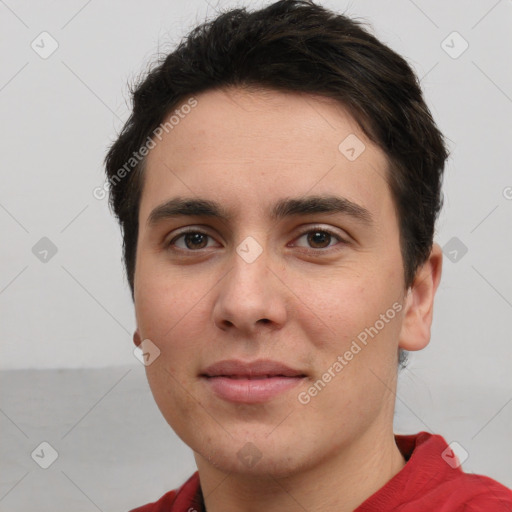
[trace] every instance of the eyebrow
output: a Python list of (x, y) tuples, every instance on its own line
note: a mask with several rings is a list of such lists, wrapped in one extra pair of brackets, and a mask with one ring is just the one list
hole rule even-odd
[[(341, 213), (368, 225), (372, 224), (372, 214), (365, 208), (345, 198), (332, 195), (323, 195), (321, 196), (311, 196), (296, 198), (287, 198), (280, 200), (274, 205), (270, 216), (272, 221), (277, 221), (289, 217), (322, 213), (333, 214)], [(147, 220), (147, 225), (151, 227), (164, 220), (181, 216), (194, 216), (214, 218), (224, 221), (230, 221), (234, 217), (222, 205), (215, 201), (199, 198), (175, 197), (156, 207), (152, 210)]]

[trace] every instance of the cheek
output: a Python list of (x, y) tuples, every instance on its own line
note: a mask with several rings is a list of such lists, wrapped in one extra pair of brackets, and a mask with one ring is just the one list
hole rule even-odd
[[(328, 278), (320, 279), (297, 280), (294, 286), (294, 291), (301, 300), (296, 304), (300, 304), (301, 312), (296, 319), (302, 323), (302, 328), (314, 344), (320, 347), (331, 343), (340, 348), (371, 321), (375, 321), (375, 311), (378, 311), (383, 300), (375, 283), (355, 272), (348, 273), (342, 269), (338, 274), (335, 270)], [(300, 281), (304, 283), (301, 288)]]
[(135, 304), (137, 322), (141, 335), (164, 347), (171, 342), (175, 345), (184, 344), (183, 333), (187, 331), (193, 340), (200, 331), (199, 325), (208, 317), (205, 309), (205, 288), (196, 283), (193, 277), (162, 272), (141, 263), (136, 273)]
[[(392, 368), (401, 324), (400, 308), (403, 297), (399, 286), (400, 282), (395, 275), (399, 270), (387, 268), (379, 268), (375, 270), (347, 275), (320, 284), (311, 279), (307, 292), (302, 296), (309, 297), (302, 310), (307, 314), (301, 315), (302, 329), (307, 334), (310, 341), (317, 349), (316, 358), (318, 363), (321, 359), (320, 371), (325, 370), (332, 366), (338, 357), (351, 350), (358, 353), (347, 354), (347, 373), (357, 375), (360, 368), (370, 366), (378, 369), (389, 364)], [(308, 314), (315, 311), (316, 315)]]
[(169, 366), (166, 360), (165, 364), (158, 364), (160, 360), (156, 360), (152, 365), (146, 367), (146, 373), (149, 385), (155, 401), (163, 416), (171, 427), (184, 442), (190, 442), (190, 431), (199, 430), (204, 426), (197, 423), (203, 419), (198, 412), (199, 407), (198, 402), (193, 396), (193, 392), (188, 384), (179, 373), (173, 371)]

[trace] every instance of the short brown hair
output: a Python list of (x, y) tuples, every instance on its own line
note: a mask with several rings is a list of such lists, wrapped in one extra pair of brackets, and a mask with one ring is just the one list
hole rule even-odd
[(285, 91), (312, 93), (335, 99), (348, 109), (366, 135), (384, 151), (388, 158), (389, 166), (387, 177), (399, 221), (401, 250), (404, 263), (404, 279), (407, 288), (412, 284), (417, 269), (428, 257), (432, 247), (435, 222), (441, 207), (441, 184), (445, 161), (448, 155), (442, 135), (436, 126), (424, 101), (418, 79), (405, 60), (369, 33), (360, 22), (328, 10), (308, 0), (280, 0), (262, 9), (250, 12), (243, 8), (232, 9), (194, 28), (172, 52), (162, 59), (133, 90), (133, 110), (118, 138), (111, 147), (105, 159), (107, 179), (110, 185), (110, 205), (121, 224), (126, 272), (133, 298), (139, 207), (143, 184), (144, 160), (134, 161), (133, 170), (120, 180), (119, 173), (170, 112), (189, 96), (211, 89), (229, 86), (253, 86)]

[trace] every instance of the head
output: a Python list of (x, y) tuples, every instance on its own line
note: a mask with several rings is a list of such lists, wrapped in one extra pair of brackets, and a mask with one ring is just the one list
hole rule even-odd
[[(418, 80), (406, 61), (370, 34), (360, 23), (308, 1), (283, 0), (255, 12), (235, 8), (196, 28), (133, 89), (133, 112), (105, 158), (111, 205), (122, 227), (125, 267), (137, 315), (136, 343), (149, 338), (161, 354), (146, 370), (155, 399), (167, 421), (197, 454), (222, 468), (241, 470), (240, 459), (232, 456), (249, 440), (263, 453), (261, 469), (283, 475), (306, 463), (313, 451), (322, 457), (335, 446), (342, 447), (392, 416), (397, 357), (403, 350), (421, 350), (429, 342), (433, 297), (440, 278), (441, 254), (433, 239), (435, 222), (441, 207), (441, 183), (447, 149), (422, 96)], [(226, 359), (250, 360), (269, 359), (285, 362), (305, 376), (294, 388), (264, 403), (229, 402), (213, 394), (203, 372), (208, 365)], [(290, 410), (291, 420), (273, 430), (283, 417), (283, 407)], [(315, 426), (326, 434), (319, 443)], [(304, 235), (299, 226), (315, 229)], [(300, 449), (293, 443), (303, 438)]]

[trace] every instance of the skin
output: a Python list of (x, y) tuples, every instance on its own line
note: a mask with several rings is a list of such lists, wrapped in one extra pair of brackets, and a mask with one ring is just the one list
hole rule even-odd
[[(160, 356), (145, 369), (154, 398), (167, 422), (194, 452), (208, 512), (296, 510), (350, 512), (399, 472), (406, 463), (394, 442), (393, 431), (398, 349), (419, 350), (429, 343), (434, 295), (441, 277), (442, 251), (436, 243), (427, 262), (418, 270), (413, 286), (406, 291), (397, 217), (386, 178), (387, 162), (385, 154), (365, 137), (355, 120), (338, 103), (322, 97), (273, 91), (231, 88), (205, 92), (196, 96), (198, 104), (148, 155), (139, 214), (139, 235), (135, 275), (136, 345), (147, 338), (160, 349)], [(234, 404), (215, 396), (199, 375), (207, 366), (224, 359), (256, 360), (266, 358), (282, 362), (307, 374), (304, 383), (261, 404)], [(370, 225), (343, 213), (318, 213), (273, 220), (269, 217), (273, 204), (282, 198), (332, 194), (344, 197), (368, 210), (373, 221)], [(218, 201), (233, 215), (230, 220), (183, 216), (165, 219), (150, 227), (146, 222), (153, 209), (177, 195)], [(374, 324), (395, 303), (402, 308), (307, 405), (299, 402), (298, 393), (306, 391), (344, 354), (362, 331)], [(365, 143), (365, 150), (352, 162), (337, 147), (351, 133)], [(250, 235), (263, 250), (255, 261), (249, 264), (235, 250)], [(236, 454), (250, 441), (261, 457), (252, 467)], [(209, 236), (187, 238), (179, 236), (185, 226)], [(333, 230), (334, 235), (311, 239), (316, 231)]]

